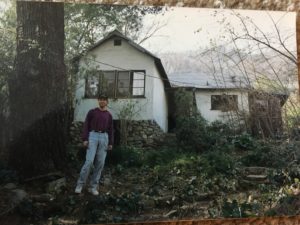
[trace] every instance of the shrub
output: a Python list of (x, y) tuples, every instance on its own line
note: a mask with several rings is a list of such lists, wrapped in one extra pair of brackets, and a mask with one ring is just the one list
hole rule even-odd
[(214, 136), (209, 133), (207, 129), (207, 123), (201, 115), (194, 115), (196, 116), (188, 117), (181, 117), (177, 118), (177, 122), (176, 135), (178, 141), (180, 145), (183, 149), (193, 150), (197, 152), (201, 152), (207, 149), (211, 146), (215, 144), (216, 140)]
[(273, 144), (266, 142), (259, 142), (258, 140), (255, 147), (250, 151), (248, 155), (244, 156), (241, 160), (242, 163), (246, 166), (260, 166), (265, 167), (282, 168), (286, 166), (289, 161), (286, 158), (288, 155), (286, 151), (281, 149), (273, 143)]
[(233, 143), (237, 149), (244, 150), (251, 150), (257, 147), (256, 145), (256, 141), (255, 140), (251, 135), (247, 133), (243, 133), (243, 134), (236, 136), (233, 139)]
[(202, 171), (210, 176), (213, 176), (219, 173), (224, 174), (231, 175), (235, 174), (235, 163), (234, 159), (230, 155), (225, 152), (219, 151), (210, 151), (208, 152), (203, 154), (201, 157), (200, 163), (202, 168)]
[(211, 135), (208, 134), (207, 123), (203, 117), (199, 114), (194, 101), (194, 96), (192, 92), (184, 89), (178, 89), (175, 93), (174, 99), (175, 97), (176, 115), (176, 129), (175, 129), (177, 140), (180, 146), (186, 150), (188, 150), (200, 152), (204, 150), (209, 147), (214, 140)]
[(128, 146), (118, 146), (113, 149), (113, 150), (108, 152), (107, 157), (107, 161), (106, 159), (107, 164), (110, 164), (115, 165), (120, 164), (129, 167), (139, 167), (143, 165), (143, 161), (142, 156), (143, 154), (141, 149), (136, 148)]
[(216, 133), (220, 136), (226, 136), (233, 135), (235, 134), (235, 130), (232, 129), (230, 125), (230, 124), (222, 122), (223, 121), (218, 121), (213, 121), (213, 122), (209, 124), (208, 129), (211, 132)]
[(176, 149), (168, 148), (160, 148), (162, 149), (152, 150), (148, 150), (144, 153), (143, 157), (144, 161), (144, 165), (147, 165), (152, 167), (156, 165), (164, 165), (169, 163), (175, 158), (179, 156), (177, 155), (181, 153)]

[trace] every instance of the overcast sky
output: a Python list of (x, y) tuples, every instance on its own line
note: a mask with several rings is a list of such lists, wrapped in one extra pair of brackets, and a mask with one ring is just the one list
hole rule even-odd
[[(224, 31), (225, 26), (219, 22), (226, 18), (226, 23), (228, 22), (233, 25), (236, 31), (241, 31), (241, 26), (236, 17), (231, 15), (234, 11), (230, 10), (199, 8), (191, 8), (171, 7), (162, 15), (150, 15), (145, 18), (145, 23), (147, 27), (154, 23), (165, 24), (165, 26), (161, 29), (151, 38), (142, 44), (143, 47), (154, 53), (158, 54), (166, 52), (176, 52), (194, 50), (211, 46), (210, 41), (214, 41), (218, 44), (222, 44), (228, 42), (228, 37)], [(239, 13), (243, 16), (247, 16), (253, 20), (256, 25), (266, 33), (272, 33), (273, 35), (276, 33), (270, 17), (271, 16), (278, 26), (282, 34), (289, 34), (293, 33), (293, 37), (289, 39), (289, 44), (296, 49), (295, 23), (295, 12), (262, 11), (248, 10), (235, 10), (234, 12)]]

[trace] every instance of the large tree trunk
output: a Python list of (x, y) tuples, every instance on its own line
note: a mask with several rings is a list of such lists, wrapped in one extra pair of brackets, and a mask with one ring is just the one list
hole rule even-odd
[(63, 3), (35, 2), (17, 1), (17, 43), (16, 74), (9, 79), (11, 117), (10, 115), (12, 138), (10, 148), (10, 164), (19, 170), (23, 175), (28, 176), (41, 173), (62, 166), (65, 156), (65, 147), (67, 131), (66, 82), (66, 75), (64, 61), (64, 10)]

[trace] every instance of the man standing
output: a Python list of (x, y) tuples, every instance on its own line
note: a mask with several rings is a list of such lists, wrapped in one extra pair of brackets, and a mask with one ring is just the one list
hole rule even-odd
[(99, 107), (90, 110), (87, 115), (84, 124), (82, 137), (84, 146), (87, 147), (86, 158), (84, 165), (82, 166), (80, 174), (75, 191), (75, 193), (80, 194), (87, 180), (92, 166), (94, 161), (93, 173), (90, 178), (90, 184), (88, 189), (91, 194), (95, 195), (99, 195), (98, 186), (101, 175), (102, 170), (104, 166), (107, 153), (108, 150), (112, 150), (113, 138), (113, 121), (111, 113), (107, 109), (108, 101), (108, 97), (104, 95), (98, 95), (98, 101)]

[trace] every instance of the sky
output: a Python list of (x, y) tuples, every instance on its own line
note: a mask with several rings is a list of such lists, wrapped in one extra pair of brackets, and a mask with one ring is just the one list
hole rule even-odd
[[(224, 24), (228, 23), (234, 27), (235, 31), (241, 31), (241, 27), (236, 16), (232, 16), (233, 10), (197, 8), (171, 7), (163, 14), (153, 16), (152, 14), (145, 17), (144, 22), (146, 29), (153, 24), (165, 24), (152, 38), (141, 44), (145, 48), (154, 53), (175, 52), (188, 51), (211, 46), (211, 42), (215, 42), (219, 44), (223, 44), (229, 41), (228, 36), (224, 30)], [(239, 13), (252, 19), (255, 24), (266, 33), (272, 32), (273, 36), (276, 32), (272, 23), (271, 16), (283, 34), (294, 33), (294, 36), (290, 39), (289, 44), (296, 49), (295, 20), (296, 12), (265, 11), (245, 10), (234, 10), (235, 13)], [(225, 20), (223, 24), (221, 22), (225, 17)]]
[[(260, 31), (267, 35), (269, 42), (278, 41), (278, 35), (275, 28), (275, 23), (278, 28), (280, 36), (291, 51), (296, 55), (296, 12), (265, 11), (245, 10), (239, 10), (195, 8), (171, 7), (163, 14), (146, 16), (144, 21), (145, 33), (149, 27), (156, 24), (163, 25), (161, 29), (156, 32), (154, 36), (140, 45), (161, 59), (165, 69), (173, 83), (184, 82), (198, 86), (208, 83), (214, 85), (209, 76), (218, 76), (224, 74), (229, 77), (236, 76), (245, 77), (252, 76), (250, 72), (254, 74), (251, 79), (260, 76), (258, 72), (271, 79), (275, 79), (272, 70), (263, 70), (266, 63), (261, 55), (259, 48), (253, 46), (248, 47), (249, 42), (244, 40), (236, 42), (239, 49), (244, 49), (244, 55), (249, 53), (255, 56), (251, 57), (247, 55), (244, 59), (247, 64), (247, 75), (239, 70), (241, 65), (236, 66), (221, 53), (230, 52), (233, 48), (232, 41), (225, 27), (231, 27), (236, 33), (240, 34), (244, 33), (242, 23), (234, 13), (246, 18), (247, 27), (252, 34), (257, 37), (263, 37), (260, 33), (254, 34), (253, 26), (249, 26), (247, 20), (252, 21)], [(295, 73), (292, 66), (289, 71), (285, 69), (286, 64), (291, 65), (278, 57), (272, 57), (276, 65), (273, 67), (278, 73), (286, 75), (280, 77), (282, 83), (284, 78), (289, 83), (290, 75)], [(223, 46), (219, 49), (220, 53), (214, 52), (212, 56), (206, 53), (206, 49), (212, 49), (213, 46)], [(222, 68), (219, 68), (218, 58), (222, 64)], [(233, 60), (238, 62), (239, 56), (235, 55), (237, 60)], [(268, 50), (272, 55), (275, 52)], [(278, 45), (276, 49), (282, 49)], [(216, 57), (217, 53), (220, 58)]]
[(1, 14), (8, 8), (11, 3), (10, 0), (1, 0), (0, 3), (0, 14)]

